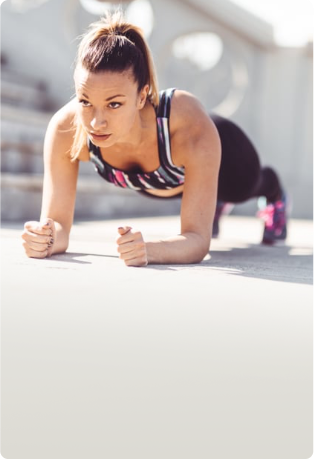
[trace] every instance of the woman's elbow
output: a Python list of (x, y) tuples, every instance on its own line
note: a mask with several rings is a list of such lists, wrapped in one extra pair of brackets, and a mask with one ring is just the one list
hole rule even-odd
[(195, 249), (192, 263), (198, 263), (202, 262), (204, 258), (208, 255), (210, 244), (210, 240), (206, 238), (204, 238), (200, 236), (199, 238), (198, 236), (197, 246)]

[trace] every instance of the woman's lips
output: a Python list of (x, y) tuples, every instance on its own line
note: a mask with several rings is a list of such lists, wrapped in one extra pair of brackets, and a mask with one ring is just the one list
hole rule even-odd
[(100, 135), (98, 134), (90, 133), (90, 135), (93, 139), (98, 140), (104, 140), (108, 139), (111, 135), (112, 134), (104, 134)]

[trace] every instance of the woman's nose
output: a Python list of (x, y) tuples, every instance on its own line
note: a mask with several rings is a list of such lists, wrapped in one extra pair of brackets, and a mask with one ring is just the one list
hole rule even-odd
[(98, 131), (107, 126), (107, 123), (106, 118), (104, 113), (97, 113), (96, 115), (95, 113), (90, 123), (91, 127), (96, 131)]

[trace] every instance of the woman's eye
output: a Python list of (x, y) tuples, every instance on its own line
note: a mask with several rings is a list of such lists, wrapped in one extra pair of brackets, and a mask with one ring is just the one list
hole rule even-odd
[(116, 109), (120, 107), (122, 104), (117, 102), (112, 102), (109, 104), (110, 108)]
[(79, 102), (81, 105), (86, 106), (90, 106), (90, 104), (87, 100), (81, 99), (80, 98)]

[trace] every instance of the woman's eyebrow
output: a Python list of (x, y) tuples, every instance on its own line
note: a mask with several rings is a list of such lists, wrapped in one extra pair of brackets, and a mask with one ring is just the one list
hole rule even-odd
[(115, 95), (110, 97), (105, 100), (108, 101), (113, 99), (117, 97), (127, 97), (125, 95), (121, 94), (117, 94)]
[[(117, 97), (127, 97), (123, 94), (116, 94), (113, 96), (107, 97), (106, 102), (110, 102), (109, 101), (116, 98)], [(82, 93), (81, 96), (81, 97), (85, 97), (84, 98), (89, 100), (89, 98), (87, 94)]]
[[(106, 100), (107, 101), (109, 101), (117, 97), (126, 97), (125, 95), (121, 94), (116, 94), (116, 95), (108, 97)], [(82, 92), (82, 96), (86, 98), (87, 99), (89, 99), (88, 95), (87, 95), (83, 93)]]

